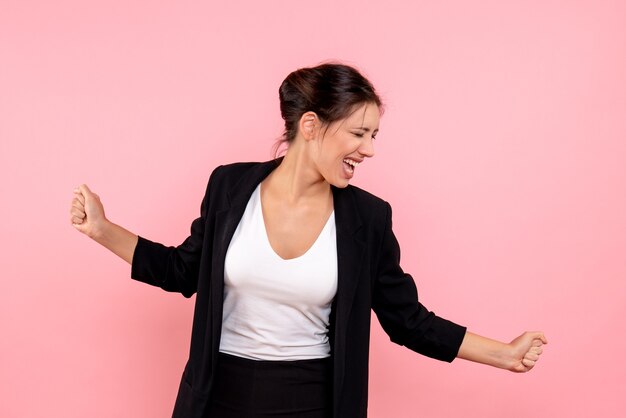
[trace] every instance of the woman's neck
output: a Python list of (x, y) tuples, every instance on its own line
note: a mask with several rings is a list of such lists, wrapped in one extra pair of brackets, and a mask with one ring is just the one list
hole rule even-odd
[(310, 157), (305, 151), (304, 147), (295, 142), (287, 151), (281, 163), (263, 182), (263, 187), (272, 190), (272, 194), (278, 194), (289, 203), (297, 203), (303, 200), (326, 198), (331, 194), (330, 184), (324, 179), (317, 169)]

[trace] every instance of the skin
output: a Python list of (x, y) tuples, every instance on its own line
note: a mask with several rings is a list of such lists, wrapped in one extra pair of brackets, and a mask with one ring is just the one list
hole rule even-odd
[(273, 249), (283, 260), (302, 256), (315, 241), (333, 210), (333, 202), (331, 184), (342, 189), (348, 185), (350, 175), (346, 173), (344, 159), (348, 158), (358, 161), (374, 156), (373, 141), (378, 130), (380, 114), (377, 105), (369, 104), (360, 107), (345, 119), (326, 125), (322, 123), (314, 112), (307, 112), (300, 118), (299, 133), (290, 146), (282, 162), (261, 184), (261, 199), (268, 238)]
[[(352, 174), (345, 168), (344, 159), (349, 158), (360, 163), (374, 156), (373, 143), (379, 127), (380, 113), (376, 104), (367, 103), (358, 107), (345, 119), (330, 124), (324, 124), (314, 112), (306, 112), (300, 118), (297, 135), (291, 144), (282, 162), (261, 184), (261, 197), (264, 220), (269, 241), (275, 252), (284, 259), (296, 258), (304, 254), (315, 241), (333, 210), (332, 185), (341, 188), (348, 186)], [(543, 332), (525, 332), (507, 344), (467, 331), (457, 357), (519, 373), (531, 371), (542, 353), (542, 344), (548, 344)], [(70, 211), (70, 221), (75, 228), (110, 250), (130, 264), (138, 239), (137, 235), (107, 220), (100, 197), (83, 184), (75, 189)]]

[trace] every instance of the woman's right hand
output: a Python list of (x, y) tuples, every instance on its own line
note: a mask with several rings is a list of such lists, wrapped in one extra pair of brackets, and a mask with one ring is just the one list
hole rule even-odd
[(102, 231), (108, 221), (105, 216), (104, 209), (102, 204), (98, 195), (92, 192), (87, 185), (83, 184), (73, 190), (74, 194), (70, 211), (72, 225), (78, 230), (91, 238), (96, 238)]

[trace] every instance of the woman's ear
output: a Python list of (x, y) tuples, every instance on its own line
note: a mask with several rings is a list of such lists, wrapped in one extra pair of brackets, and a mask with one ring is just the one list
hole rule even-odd
[(310, 140), (315, 138), (320, 125), (318, 116), (313, 112), (310, 111), (303, 114), (300, 119), (299, 125), (299, 129), (303, 136), (305, 140)]

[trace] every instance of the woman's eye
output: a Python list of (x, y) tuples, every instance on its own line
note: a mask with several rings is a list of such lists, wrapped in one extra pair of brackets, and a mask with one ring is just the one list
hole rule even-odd
[(353, 133), (354, 135), (360, 138), (361, 138), (365, 135), (362, 133)]

